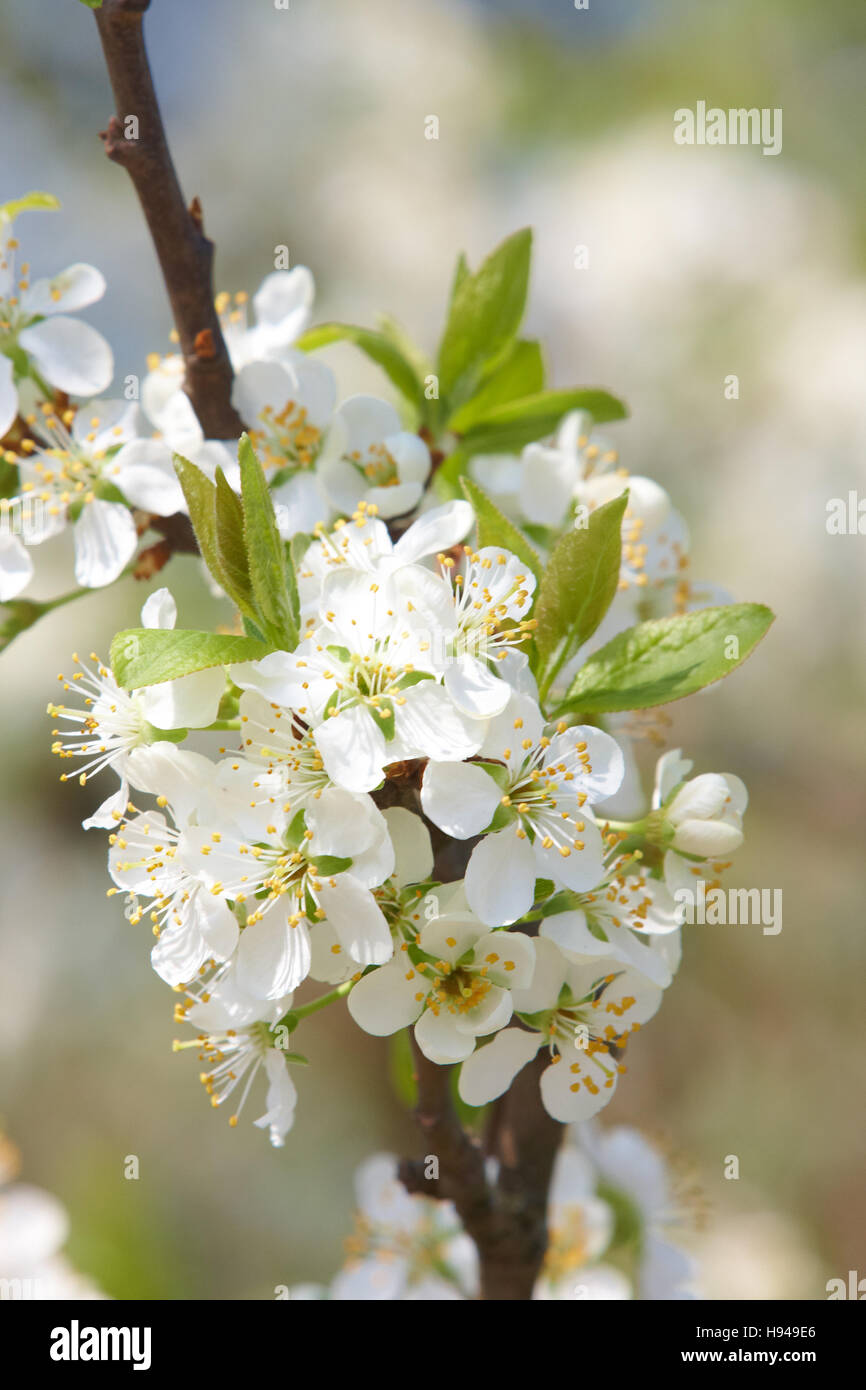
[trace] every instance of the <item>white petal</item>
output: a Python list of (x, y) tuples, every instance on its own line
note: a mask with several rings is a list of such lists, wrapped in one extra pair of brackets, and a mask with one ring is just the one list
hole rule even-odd
[(86, 830), (92, 828), (115, 829), (126, 814), (129, 797), (129, 787), (124, 780), (118, 790), (104, 801), (91, 816), (82, 821), (82, 827)]
[(528, 522), (548, 526), (558, 526), (562, 524), (573, 493), (574, 485), (578, 480), (577, 462), (558, 450), (531, 443), (524, 450), (522, 456), (523, 469), (520, 492), (520, 506)]
[(169, 589), (163, 586), (148, 596), (141, 610), (141, 621), (143, 626), (152, 629), (172, 629), (176, 626), (177, 612), (176, 603)]
[(358, 394), (344, 400), (337, 412), (337, 416), (346, 427), (348, 434), (348, 451), (358, 451), (364, 454), (371, 447), (382, 443), (387, 436), (399, 433), (400, 423), (396, 410), (391, 404), (373, 396)]
[(497, 783), (479, 764), (461, 762), (429, 762), (425, 771), (421, 791), (421, 802), (425, 815), (447, 834), (460, 839), (466, 839), (482, 832), (490, 823), (499, 805), (502, 794)]
[(367, 487), (363, 494), (366, 501), (378, 509), (378, 513), (384, 520), (405, 515), (414, 510), (420, 501), (423, 491), (423, 484), (415, 482), (404, 482), (388, 486), (374, 487)]
[[(137, 789), (153, 796), (165, 796), (179, 825), (186, 822), (206, 796), (213, 779), (214, 765), (208, 757), (165, 740), (133, 749), (127, 760), (126, 771), (130, 782)], [(195, 873), (199, 867), (197, 862), (191, 871)]]
[(437, 1015), (428, 1007), (415, 1024), (414, 1036), (419, 1047), (429, 1060), (440, 1065), (454, 1064), (463, 1061), (471, 1055), (475, 1045), (474, 1034), (461, 1031), (457, 1025), (460, 1015), (451, 1013), (443, 1008)]
[(339, 785), (356, 792), (365, 792), (373, 789), (381, 781), (385, 764), (389, 761), (385, 739), (380, 729), (375, 726), (373, 718), (364, 706), (356, 705), (325, 721), (315, 729), (314, 738), (329, 777)]
[(0, 523), (0, 603), (14, 599), (25, 589), (33, 576), (34, 568), (32, 558), (17, 536), (3, 529)]
[(681, 757), (681, 749), (668, 750), (658, 761), (656, 766), (655, 783), (652, 805), (654, 809), (659, 808), (670, 796), (676, 786), (686, 777), (693, 767), (693, 762)]
[(222, 666), (193, 673), (187, 676), (148, 687), (141, 692), (141, 702), (146, 719), (158, 729), (206, 728), (216, 720), (221, 699), (227, 685)]
[(105, 294), (106, 284), (104, 276), (95, 268), (85, 263), (75, 263), (51, 278), (36, 280), (22, 296), (22, 306), (27, 314), (48, 316), (56, 314), (73, 313), (99, 300)]
[(744, 840), (743, 832), (739, 827), (719, 820), (694, 820), (688, 819), (678, 825), (673, 842), (673, 847), (685, 853), (710, 857), (725, 856), (733, 852), (741, 846)]
[(401, 431), (394, 435), (389, 435), (384, 441), (385, 446), (397, 465), (397, 472), (401, 482), (424, 484), (430, 471), (431, 461), (428, 446), (416, 433), (409, 431)]
[(396, 732), (408, 750), (412, 749), (415, 755), (443, 761), (468, 758), (478, 752), (484, 737), (486, 726), (482, 721), (471, 719), (456, 709), (446, 691), (431, 680), (424, 680), (404, 691), (405, 704), (395, 707)]
[(12, 360), (4, 354), (0, 354), (0, 439), (5, 435), (14, 422), (18, 412), (18, 393), (14, 381), (14, 370)]
[(253, 298), (253, 304), (258, 321), (281, 329), (286, 343), (290, 343), (300, 336), (309, 321), (315, 290), (313, 275), (306, 266), (298, 265), (292, 269), (271, 272), (262, 283)]
[(518, 838), (513, 827), (487, 836), (473, 850), (465, 876), (466, 895), (472, 909), (482, 921), (491, 926), (509, 925), (528, 911), (533, 902), (536, 876), (535, 856), (528, 840)]
[(329, 881), (323, 882), (318, 892), (319, 901), (344, 950), (361, 966), (382, 965), (390, 959), (393, 953), (393, 943), (389, 927), (378, 905), (369, 891), (361, 885), (348, 872), (338, 875), (333, 887)]
[(538, 877), (551, 879), (578, 893), (586, 892), (598, 886), (604, 876), (604, 845), (599, 828), (584, 808), (583, 829), (576, 838), (583, 848), (578, 849), (572, 845), (566, 845), (567, 855), (561, 854), (555, 845), (545, 849), (540, 836), (536, 837), (533, 847)]
[(237, 961), (238, 978), (242, 987), (257, 998), (273, 999), (292, 991), (307, 977), (310, 964), (310, 949), (308, 929), (303, 921), (293, 928), (286, 920), (285, 911), (277, 905), (260, 920), (244, 929), (238, 946)]
[(283, 539), (289, 539), (299, 532), (312, 532), (319, 523), (326, 522), (331, 514), (331, 510), (321, 488), (318, 478), (313, 474), (306, 472), (295, 476), (287, 483), (273, 490), (273, 495), (279, 531)]
[(138, 541), (135, 524), (128, 508), (121, 504), (96, 499), (85, 505), (74, 527), (75, 557), (75, 578), (82, 587), (97, 588), (107, 585), (117, 579), (134, 554)]
[(493, 931), (484, 934), (475, 944), (475, 964), (479, 969), (486, 964), (488, 976), (494, 983), (505, 988), (521, 990), (529, 987), (534, 973), (535, 961), (535, 943), (531, 938), (518, 931)]
[(61, 316), (47, 319), (22, 331), (19, 335), (19, 343), (34, 360), (42, 375), (54, 386), (72, 395), (91, 396), (104, 391), (110, 383), (114, 372), (113, 354), (109, 345), (100, 333), (85, 323)]
[(444, 674), (444, 685), (456, 706), (471, 717), (481, 719), (489, 719), (502, 713), (512, 694), (511, 686), (495, 674), (480, 660), (468, 653), (463, 653), (450, 663)]
[(684, 820), (708, 819), (721, 813), (729, 794), (727, 782), (720, 774), (709, 773), (700, 775), (685, 784), (678, 793), (668, 809), (668, 817), (675, 826)]
[(383, 812), (395, 853), (395, 869), (394, 878), (398, 887), (422, 882), (430, 877), (433, 871), (434, 858), (429, 834), (421, 818), (405, 808), (391, 807)]
[(563, 1124), (589, 1119), (609, 1103), (615, 1090), (618, 1074), (612, 1058), (602, 1054), (602, 1064), (598, 1064), (585, 1052), (577, 1051), (578, 1060), (572, 1063), (566, 1056), (546, 1067), (542, 1074), (540, 1084), (543, 1104), (550, 1115)]
[(474, 525), (474, 513), (469, 501), (455, 500), (426, 512), (411, 525), (394, 547), (393, 558), (400, 565), (407, 565), (427, 556), (446, 551), (463, 539)]
[(462, 1065), (458, 1089), (461, 1097), (468, 1105), (481, 1106), (503, 1094), (510, 1086), (514, 1078), (535, 1056), (543, 1040), (541, 1034), (516, 1028), (508, 1028), (497, 1033), (492, 1042), (480, 1048)]
[(269, 409), (278, 414), (289, 402), (296, 402), (301, 392), (296, 374), (285, 364), (275, 360), (248, 362), (235, 376), (232, 388), (232, 403), (244, 419), (252, 423), (258, 422), (264, 411)]
[(525, 989), (514, 988), (514, 1006), (518, 1012), (532, 1014), (552, 1007), (556, 1004), (568, 971), (568, 962), (554, 943), (540, 935), (535, 941), (535, 965), (531, 985)]
[(357, 1024), (365, 1031), (375, 1036), (387, 1036), (411, 1024), (418, 1018), (430, 987), (414, 969), (405, 953), (401, 952), (393, 962), (366, 975), (354, 986), (347, 998), (348, 1009)]
[(297, 1091), (284, 1058), (279, 1049), (269, 1049), (265, 1055), (264, 1061), (268, 1084), (265, 1114), (253, 1122), (258, 1128), (268, 1128), (270, 1141), (274, 1147), (282, 1147), (285, 1135), (292, 1128), (297, 1100)]
[(242, 689), (254, 691), (267, 700), (279, 704), (289, 703), (290, 683), (296, 676), (296, 659), (292, 654), (282, 651), (275, 651), (258, 661), (233, 664), (230, 668), (231, 679)]
[(174, 472), (170, 451), (163, 443), (153, 440), (135, 440), (123, 446), (116, 457), (106, 468), (106, 475), (118, 488), (132, 505), (161, 516), (170, 516), (186, 510), (186, 502), (179, 482)]

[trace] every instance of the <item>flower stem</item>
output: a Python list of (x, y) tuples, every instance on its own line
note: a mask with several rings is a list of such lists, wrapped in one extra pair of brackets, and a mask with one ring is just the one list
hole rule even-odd
[(354, 978), (339, 985), (329, 992), (305, 1004), (292, 1009), (280, 1020), (280, 1024), (286, 1026), (290, 1032), (294, 1031), (300, 1021), (305, 1018), (344, 997), (350, 992), (355, 983)]

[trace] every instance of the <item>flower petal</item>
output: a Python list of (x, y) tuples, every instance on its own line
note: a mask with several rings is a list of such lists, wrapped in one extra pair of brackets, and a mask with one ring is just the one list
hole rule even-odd
[(506, 1028), (496, 1034), (492, 1042), (478, 1049), (464, 1062), (459, 1079), (458, 1091), (465, 1103), (474, 1106), (481, 1106), (505, 1093), (517, 1074), (534, 1058), (543, 1041), (541, 1034), (517, 1028)]
[(50, 384), (71, 395), (92, 396), (106, 390), (114, 374), (114, 362), (111, 348), (101, 334), (88, 325), (78, 320), (62, 316), (47, 319), (23, 330), (19, 335), (19, 344), (34, 360), (40, 371)]
[(431, 1061), (440, 1065), (448, 1065), (464, 1061), (473, 1053), (476, 1035), (459, 1030), (458, 1025), (461, 1015), (451, 1013), (444, 1009), (435, 1014), (429, 1007), (416, 1022), (414, 1032), (415, 1039), (423, 1054)]
[(286, 920), (285, 911), (277, 907), (265, 913), (259, 921), (247, 926), (241, 934), (237, 955), (237, 971), (239, 984), (256, 998), (273, 999), (292, 991), (307, 977), (310, 964), (310, 946), (308, 929), (303, 921), (293, 928)]
[(414, 969), (405, 953), (401, 952), (391, 963), (366, 975), (354, 986), (347, 998), (348, 1009), (358, 1026), (371, 1035), (386, 1036), (410, 1025), (418, 1018), (430, 988)]
[(465, 876), (466, 897), (475, 914), (489, 926), (507, 925), (517, 920), (531, 907), (534, 897), (536, 874), (535, 856), (528, 840), (519, 838), (512, 827), (486, 836), (473, 850)]
[(6, 434), (14, 422), (18, 412), (18, 394), (14, 379), (14, 368), (11, 359), (0, 353), (0, 439)]
[(447, 834), (460, 839), (467, 839), (482, 832), (490, 823), (499, 805), (502, 793), (493, 778), (478, 764), (448, 761), (444, 762), (429, 762), (424, 773), (421, 791), (421, 802), (425, 815)]
[(33, 282), (30, 287), (22, 296), (22, 307), (27, 314), (47, 316), (58, 314), (73, 313), (101, 299), (106, 289), (106, 281), (100, 271), (87, 263), (76, 263), (50, 278), (43, 278)]
[(429, 878), (433, 871), (434, 858), (429, 833), (420, 817), (403, 807), (390, 807), (383, 812), (395, 853), (395, 866), (394, 879), (399, 888), (411, 884), (420, 883)]
[(344, 950), (362, 967), (385, 964), (393, 954), (393, 942), (387, 922), (372, 894), (348, 873), (339, 874), (334, 881), (323, 882), (318, 892), (319, 901)]
[(26, 588), (34, 574), (34, 565), (28, 551), (17, 537), (0, 526), (0, 603), (13, 599)]
[(125, 505), (96, 499), (85, 505), (74, 527), (75, 559), (75, 578), (81, 586), (89, 588), (103, 587), (117, 579), (135, 552), (138, 540), (135, 524), (130, 511)]

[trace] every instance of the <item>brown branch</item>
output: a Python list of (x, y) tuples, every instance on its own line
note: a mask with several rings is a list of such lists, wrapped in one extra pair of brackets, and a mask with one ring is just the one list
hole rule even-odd
[[(207, 438), (225, 439), (237, 437), (244, 427), (231, 403), (232, 369), (215, 307), (212, 278), (214, 244), (204, 235), (201, 208), (197, 197), (187, 208), (175, 171), (156, 96), (144, 42), (143, 15), (151, 0), (106, 0), (94, 12), (117, 109), (102, 137), (108, 157), (126, 169), (138, 195), (154, 244), (168, 295), (186, 368), (185, 388)], [(128, 118), (137, 120), (136, 130)]]

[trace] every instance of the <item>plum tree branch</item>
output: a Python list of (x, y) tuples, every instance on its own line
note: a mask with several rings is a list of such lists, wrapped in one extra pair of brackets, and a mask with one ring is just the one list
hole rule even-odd
[(214, 245), (204, 234), (201, 205), (196, 198), (186, 207), (167, 141), (144, 42), (143, 17), (151, 0), (106, 0), (94, 12), (117, 109), (102, 137), (108, 157), (127, 170), (137, 193), (155, 247), (179, 339), (186, 370), (185, 388), (207, 438), (236, 438), (244, 428), (231, 402), (232, 368), (215, 307), (212, 277)]

